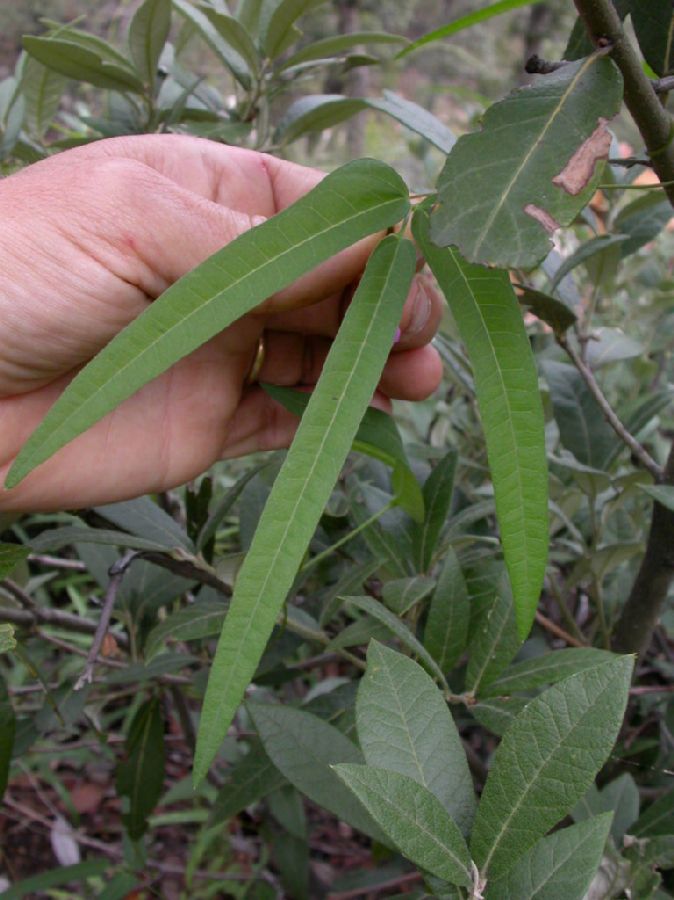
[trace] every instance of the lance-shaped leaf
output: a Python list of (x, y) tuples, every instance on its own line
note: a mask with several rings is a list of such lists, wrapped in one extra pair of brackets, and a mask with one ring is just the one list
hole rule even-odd
[(423, 490), (425, 513), (423, 522), (417, 525), (413, 531), (413, 543), (417, 566), (421, 572), (428, 571), (439, 536), (448, 516), (451, 501), (458, 454), (453, 448), (442, 458), (426, 480)]
[(514, 657), (521, 643), (517, 630), (513, 606), (513, 599), (505, 578), (502, 576), (490, 584), (485, 594), (471, 597), (473, 611), (468, 651), (469, 659), (466, 677), (466, 688), (481, 698), (483, 689), (494, 680)]
[(468, 261), (508, 267), (532, 268), (549, 253), (551, 235), (559, 226), (568, 225), (593, 195), (599, 161), (607, 158), (611, 140), (606, 124), (619, 110), (622, 97), (622, 78), (612, 61), (596, 55), (567, 66), (529, 87), (517, 90), (485, 112), (482, 130), (461, 137), (448, 157), (439, 181), (440, 206), (433, 216), (432, 239), (441, 246), (456, 245)]
[(126, 746), (126, 759), (118, 765), (116, 777), (116, 786), (118, 794), (127, 800), (128, 807), (123, 819), (131, 840), (138, 840), (147, 829), (147, 818), (153, 810), (161, 795), (164, 775), (164, 730), (159, 700), (154, 698), (141, 705), (131, 724)]
[(144, 650), (146, 659), (151, 659), (160, 649), (167, 639), (182, 641), (200, 639), (216, 636), (220, 633), (225, 616), (227, 606), (221, 599), (211, 595), (172, 613), (152, 629), (146, 640)]
[(385, 164), (370, 160), (352, 162), (324, 179), (317, 187), (287, 209), (233, 241), (171, 287), (140, 316), (108, 344), (71, 383), (21, 451), (7, 479), (7, 487), (15, 486), (26, 474), (144, 385), (257, 305), (323, 261), (367, 235), (391, 225), (404, 216), (409, 204), (407, 190), (399, 176)]
[(24, 124), (27, 129), (37, 137), (41, 139), (55, 116), (68, 81), (64, 76), (41, 64), (34, 58), (27, 55), (23, 59), (21, 70), (21, 94), (25, 103), (25, 117)]
[(400, 773), (413, 779), (426, 788), (439, 800), (464, 834), (469, 830), (475, 811), (475, 794), (466, 758), (456, 726), (442, 695), (428, 674), (412, 660), (376, 641), (371, 641), (367, 655), (368, 669), (359, 686), (356, 707), (358, 738), (368, 765)]
[(70, 32), (66, 31), (63, 38), (27, 36), (22, 39), (25, 51), (48, 68), (53, 70), (68, 78), (86, 82), (100, 88), (126, 92), (143, 93), (142, 83), (131, 67), (108, 59), (89, 48), (69, 40)]
[(639, 45), (645, 59), (658, 76), (662, 77), (671, 74), (674, 69), (674, 9), (670, 0), (649, 0), (645, 3), (641, 0), (630, 0), (631, 19)]
[(450, 817), (436, 797), (410, 777), (394, 772), (367, 766), (352, 764), (340, 764), (333, 767), (336, 774), (348, 786), (403, 855), (428, 872), (453, 884), (467, 886), (471, 884), (470, 857), (463, 837), (456, 824)]
[(612, 818), (611, 814), (603, 814), (576, 825), (560, 830), (541, 840), (501, 879), (490, 881), (485, 900), (583, 900), (601, 861)]
[(471, 850), (482, 873), (494, 878), (501, 877), (554, 825), (562, 818), (585, 793), (613, 747), (624, 714), (633, 663), (633, 657), (617, 657), (608, 662), (565, 679), (530, 702), (517, 717), (506, 733), (495, 754), (476, 817), (471, 840)]
[(544, 433), (544, 419), (534, 359), (516, 298), (506, 272), (488, 269), (466, 263), (453, 248), (439, 249), (429, 240), (427, 211), (422, 209), (414, 217), (414, 233), (448, 302), (470, 356), (494, 489), (497, 514), (505, 558), (512, 587), (519, 633), (523, 636), (528, 632), (539, 597), (546, 566), (548, 523), (547, 466)]
[(265, 53), (270, 59), (274, 59), (285, 51), (299, 34), (298, 30), (295, 25), (296, 20), (314, 7), (320, 5), (326, 0), (271, 0), (262, 6), (260, 16), (260, 29), (261, 43)]
[(414, 271), (416, 253), (411, 242), (390, 235), (374, 251), (326, 362), (282, 469), (278, 475), (238, 578), (211, 672), (203, 708), (195, 761), (195, 776), (198, 781), (205, 774), (256, 667), (353, 440), (383, 369)]
[(407, 39), (403, 36), (384, 32), (354, 32), (321, 39), (313, 42), (295, 53), (283, 63), (281, 70), (287, 69), (305, 62), (315, 60), (322, 60), (341, 54), (351, 49), (362, 45), (407, 43)]
[(205, 13), (191, 4), (188, 0), (172, 0), (173, 6), (194, 28), (220, 60), (230, 71), (236, 80), (245, 88), (249, 88), (251, 81), (249, 69), (243, 57), (223, 38), (218, 30)]
[(470, 615), (470, 601), (459, 561), (454, 549), (450, 547), (446, 552), (431, 601), (424, 631), (424, 646), (436, 661), (443, 672), (447, 672), (455, 665), (466, 648)]
[(155, 83), (159, 59), (169, 33), (171, 22), (171, 0), (145, 0), (134, 15), (130, 25), (128, 38), (131, 57), (138, 72), (143, 82), (152, 89)]
[(601, 663), (612, 659), (612, 654), (607, 651), (593, 648), (568, 648), (521, 661), (513, 665), (481, 692), (481, 698), (489, 697), (508, 696), (519, 691), (531, 691), (542, 686), (555, 683), (586, 668), (592, 668)]

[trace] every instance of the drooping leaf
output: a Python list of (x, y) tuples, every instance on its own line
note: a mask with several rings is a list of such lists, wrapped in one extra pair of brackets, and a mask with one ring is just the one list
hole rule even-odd
[(287, 69), (305, 62), (313, 60), (321, 60), (338, 55), (355, 47), (373, 44), (393, 44), (406, 43), (407, 39), (403, 36), (384, 32), (354, 32), (320, 39), (309, 44), (290, 56), (282, 65), (282, 70)]
[(617, 657), (612, 660), (561, 681), (530, 702), (517, 717), (506, 733), (495, 754), (476, 817), (471, 840), (471, 850), (481, 872), (493, 878), (501, 877), (557, 822), (564, 816), (588, 788), (611, 750), (622, 721), (633, 664), (633, 657)]
[(424, 646), (436, 661), (443, 672), (449, 672), (457, 662), (466, 648), (470, 618), (470, 603), (459, 560), (451, 546), (446, 552), (431, 601), (424, 631)]
[(529, 691), (546, 685), (553, 684), (562, 679), (588, 668), (592, 668), (601, 663), (614, 658), (608, 651), (592, 648), (567, 648), (525, 660), (511, 666), (494, 681), (481, 691), (481, 698), (508, 695), (521, 691)]
[(474, 25), (523, 6), (533, 5), (543, 0), (499, 0), (497, 2), (473, 12), (468, 13), (450, 23), (435, 30), (423, 36), (411, 44), (398, 54), (398, 58), (405, 56), (422, 46), (449, 37)]
[(335, 773), (365, 807), (391, 841), (401, 853), (421, 868), (454, 884), (465, 886), (471, 885), (470, 857), (463, 837), (456, 824), (447, 813), (437, 798), (413, 779), (397, 772), (355, 764), (340, 764), (333, 767)]
[(191, 552), (194, 548), (186, 533), (177, 522), (148, 497), (94, 507), (94, 511), (113, 524), (130, 533), (162, 545), (168, 549), (182, 547)]
[(316, 803), (332, 812), (345, 822), (380, 840), (383, 836), (382, 832), (362, 806), (342, 784), (331, 767), (336, 763), (363, 763), (362, 752), (335, 727), (307, 712), (287, 707), (250, 703), (247, 707), (266, 752), (277, 768), (291, 784)]
[(520, 303), (527, 308), (538, 318), (550, 326), (557, 334), (562, 334), (576, 323), (577, 317), (573, 310), (560, 300), (545, 293), (528, 288), (518, 286), (517, 296)]
[(547, 466), (544, 435), (544, 419), (535, 364), (518, 305), (507, 273), (467, 264), (453, 248), (439, 249), (428, 238), (428, 214), (423, 209), (413, 218), (415, 235), (450, 306), (471, 360), (493, 484), (502, 544), (513, 593), (519, 633), (522, 637), (528, 632), (539, 597), (546, 566), (548, 525)]
[(604, 814), (556, 832), (542, 839), (516, 863), (503, 879), (489, 881), (485, 900), (570, 900), (583, 900), (601, 861), (611, 822), (611, 814)]
[(674, 10), (669, 0), (648, 0), (647, 4), (640, 0), (630, 0), (630, 10), (632, 23), (642, 54), (655, 73), (661, 78), (674, 72)]
[(159, 699), (153, 698), (142, 705), (138, 710), (131, 724), (126, 745), (126, 757), (118, 766), (116, 776), (116, 791), (127, 802), (127, 810), (122, 817), (130, 838), (135, 841), (142, 837), (147, 827), (147, 818), (153, 810), (162, 793), (164, 774), (164, 730)]
[(43, 65), (33, 57), (26, 56), (22, 65), (21, 78), (21, 94), (25, 103), (25, 114), (24, 123), (26, 128), (40, 140), (53, 120), (58, 109), (67, 84), (67, 79), (62, 75)]
[(150, 660), (160, 649), (167, 639), (182, 641), (200, 639), (217, 636), (221, 631), (227, 607), (223, 600), (212, 597), (199, 598), (196, 602), (172, 613), (152, 629), (146, 640), (144, 648), (145, 657)]
[(8, 577), (17, 565), (27, 558), (31, 551), (31, 547), (25, 545), (5, 543), (0, 543), (0, 579)]
[[(423, 510), (424, 502), (422, 493), (414, 474), (410, 469), (401, 438), (393, 417), (373, 407), (368, 407), (360, 424), (352, 445), (353, 450), (364, 453), (383, 462), (397, 472), (400, 482), (402, 499), (401, 506), (411, 515), (415, 517)], [(295, 415), (302, 416), (309, 402), (310, 394), (292, 389), (264, 384), (262, 386), (267, 393)]]
[(571, 452), (580, 463), (593, 468), (600, 469), (602, 463), (614, 447), (614, 433), (604, 418), (600, 408), (579, 372), (572, 365), (548, 360), (542, 364), (542, 370), (549, 387), (555, 420), (559, 429), (560, 439), (564, 447)]
[(432, 217), (432, 239), (441, 246), (456, 245), (468, 261), (499, 266), (530, 268), (542, 260), (550, 250), (550, 235), (561, 226), (569, 224), (590, 199), (599, 173), (598, 162), (607, 158), (611, 138), (605, 123), (618, 112), (622, 99), (622, 78), (611, 60), (596, 55), (564, 67), (530, 87), (517, 90), (487, 110), (481, 130), (461, 137), (450, 153), (438, 183), (440, 206)]
[(204, 11), (194, 6), (187, 0), (172, 0), (173, 5), (180, 15), (195, 28), (197, 32), (239, 83), (246, 89), (250, 88), (251, 82), (250, 72), (245, 60), (221, 35)]
[(128, 38), (130, 54), (137, 71), (142, 81), (152, 89), (155, 84), (159, 59), (169, 34), (171, 22), (171, 0), (144, 0), (134, 15), (130, 25)]
[(392, 236), (381, 242), (369, 260), (362, 279), (329, 354), (290, 451), (277, 478), (236, 583), (236, 587), (215, 656), (203, 707), (195, 761), (195, 776), (198, 780), (205, 774), (256, 667), (331, 492), (383, 369), (414, 271), (415, 251), (411, 242)]
[(367, 656), (368, 668), (359, 685), (356, 707), (358, 738), (368, 766), (394, 771), (412, 778), (431, 792), (441, 803), (465, 835), (469, 831), (475, 812), (475, 793), (461, 740), (444, 698), (428, 674), (412, 660), (376, 641), (371, 641)]
[(101, 88), (124, 92), (143, 93), (143, 84), (133, 70), (99, 56), (92, 50), (66, 39), (46, 37), (24, 36), (23, 45), (27, 53), (48, 68), (68, 78), (86, 82)]
[(424, 520), (413, 529), (413, 543), (417, 565), (420, 572), (426, 572), (430, 566), (440, 533), (446, 521), (450, 509), (458, 454), (452, 448), (436, 465), (423, 486), (424, 505), (425, 511)]
[(144, 385), (281, 288), (288, 285), (310, 269), (361, 238), (400, 220), (409, 205), (407, 190), (401, 179), (387, 165), (372, 160), (351, 162), (328, 177), (295, 204), (254, 229), (249, 230), (174, 284), (139, 317), (114, 338), (72, 382), (22, 449), (8, 477), (6, 486), (15, 486), (29, 471)]
[(286, 779), (271, 761), (261, 744), (255, 742), (244, 757), (229, 770), (227, 783), (221, 787), (215, 800), (210, 820), (213, 825), (226, 821), (287, 783)]
[(352, 98), (339, 95), (312, 95), (300, 98), (291, 105), (279, 124), (276, 139), (284, 143), (290, 143), (304, 134), (324, 130), (350, 118), (357, 113), (368, 109), (385, 113), (412, 131), (419, 134), (443, 152), (448, 153), (455, 144), (456, 139), (452, 132), (434, 116), (422, 107), (390, 91), (384, 91), (382, 98)]

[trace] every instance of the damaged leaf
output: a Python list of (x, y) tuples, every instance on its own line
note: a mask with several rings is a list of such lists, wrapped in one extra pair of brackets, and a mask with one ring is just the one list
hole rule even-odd
[(533, 86), (517, 90), (485, 112), (482, 130), (461, 137), (449, 154), (439, 182), (440, 205), (432, 217), (432, 239), (440, 246), (455, 245), (469, 261), (504, 267), (532, 268), (550, 252), (550, 235), (559, 227), (570, 224), (592, 195), (601, 171), (598, 162), (607, 157), (610, 141), (607, 123), (619, 110), (622, 94), (622, 78), (611, 60), (596, 55), (570, 65), (538, 80)]

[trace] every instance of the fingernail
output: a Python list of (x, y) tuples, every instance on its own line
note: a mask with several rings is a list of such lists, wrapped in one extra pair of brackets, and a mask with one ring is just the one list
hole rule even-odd
[(406, 331), (407, 336), (415, 335), (422, 331), (427, 324), (431, 315), (432, 307), (431, 299), (424, 284), (421, 279), (417, 279), (415, 283), (415, 297), (411, 316)]
[(392, 344), (394, 346), (400, 341), (402, 333), (402, 332), (399, 326), (395, 332)]

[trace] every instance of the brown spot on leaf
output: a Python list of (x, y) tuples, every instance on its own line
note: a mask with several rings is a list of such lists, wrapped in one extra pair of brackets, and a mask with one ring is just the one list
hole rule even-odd
[(599, 124), (593, 133), (578, 148), (562, 171), (552, 179), (553, 184), (562, 188), (568, 193), (574, 196), (580, 193), (587, 185), (593, 176), (597, 162), (608, 158), (611, 142), (611, 135), (607, 128), (607, 119), (599, 118)]
[(560, 227), (559, 223), (546, 211), (540, 207), (530, 203), (524, 207), (524, 212), (541, 224), (546, 231), (551, 235)]

